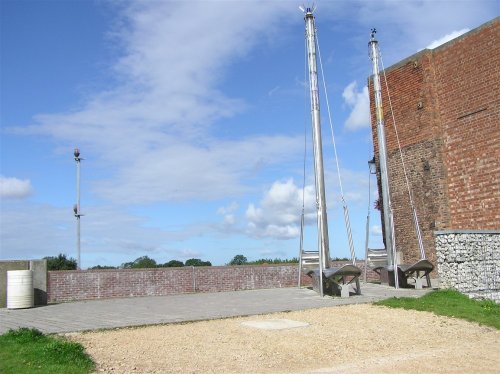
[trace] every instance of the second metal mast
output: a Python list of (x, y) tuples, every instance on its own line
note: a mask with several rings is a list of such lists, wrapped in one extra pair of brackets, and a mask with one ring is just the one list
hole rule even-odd
[(76, 197), (77, 201), (74, 207), (74, 214), (76, 218), (77, 228), (77, 241), (77, 269), (81, 271), (81, 251), (80, 228), (80, 219), (82, 215), (80, 209), (80, 166), (82, 158), (80, 156), (80, 152), (78, 148), (75, 148), (74, 153), (74, 157), (76, 164), (76, 191), (77, 189)]
[(378, 42), (375, 38), (376, 29), (372, 29), (369, 45), (370, 56), (373, 66), (373, 84), (376, 112), (377, 128), (377, 132), (379, 151), (379, 161), (381, 177), (383, 212), (385, 245), (387, 253), (388, 271), (394, 271), (395, 287), (398, 288), (398, 275), (396, 259), (397, 259), (395, 241), (393, 213), (390, 197), (389, 181), (387, 161), (387, 154), (384, 119), (382, 103), (381, 88), (379, 73), (379, 57)]
[(316, 51), (316, 36), (315, 19), (313, 13), (314, 9), (308, 8), (304, 10), (305, 18), (309, 76), (312, 126), (314, 155), (315, 177), (317, 208), (318, 232), (318, 239), (320, 250), (320, 269), (330, 268), (329, 242), (327, 212), (326, 206), (324, 173), (320, 113)]

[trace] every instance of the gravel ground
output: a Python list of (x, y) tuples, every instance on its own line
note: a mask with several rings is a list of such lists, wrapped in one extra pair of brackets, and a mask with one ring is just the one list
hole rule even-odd
[[(431, 313), (404, 310), (361, 304), (266, 315), (137, 328), (132, 328), (76, 334), (71, 334), (71, 339), (81, 342), (96, 362), (98, 372), (117, 373), (363, 373), (392, 373), (398, 372), (421, 373), (500, 373), (500, 331), (461, 320), (437, 316)], [(264, 330), (242, 325), (243, 321), (263, 321), (274, 319), (285, 319), (309, 323), (307, 327), (277, 330)]]

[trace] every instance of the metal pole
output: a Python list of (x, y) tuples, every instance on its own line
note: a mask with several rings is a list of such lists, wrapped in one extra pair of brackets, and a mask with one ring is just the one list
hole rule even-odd
[(302, 262), (303, 248), (304, 234), (303, 236), (304, 228), (304, 207), (302, 208), (301, 221), (301, 225), (300, 240), (300, 244), (299, 263), (299, 271), (298, 284), (298, 288), (301, 288), (302, 270)]
[(314, 15), (310, 7), (303, 11), (305, 12), (305, 19), (308, 59), (310, 91), (311, 113), (312, 122), (315, 170), (316, 193), (318, 206), (318, 236), (321, 254), (320, 259), (320, 278), (322, 278), (322, 270), (330, 267), (329, 242), (326, 204), (322, 145), (319, 98), (316, 53), (316, 33)]
[(373, 83), (375, 100), (377, 124), (377, 131), (379, 150), (379, 159), (381, 178), (384, 227), (384, 234), (387, 253), (388, 265), (388, 270), (394, 270), (395, 288), (399, 288), (398, 279), (398, 275), (394, 229), (393, 212), (390, 197), (389, 180), (387, 162), (387, 154), (385, 136), (385, 128), (382, 103), (381, 88), (379, 73), (379, 59), (378, 42), (375, 38), (376, 29), (372, 29), (371, 38), (369, 42), (370, 55), (373, 65)]
[(80, 156), (80, 152), (77, 147), (74, 151), (74, 158), (76, 162), (76, 196), (77, 202), (74, 208), (74, 214), (76, 218), (76, 222), (77, 226), (76, 228), (77, 238), (77, 270), (81, 270), (81, 255), (80, 224), (80, 219), (81, 215), (80, 206), (80, 163), (82, 159)]
[(368, 256), (369, 234), (370, 217), (371, 191), (371, 174), (369, 170), (369, 174), (368, 189), (369, 190), (368, 197), (368, 208), (366, 224), (365, 243), (365, 258), (364, 277), (364, 281), (366, 284), (367, 280)]

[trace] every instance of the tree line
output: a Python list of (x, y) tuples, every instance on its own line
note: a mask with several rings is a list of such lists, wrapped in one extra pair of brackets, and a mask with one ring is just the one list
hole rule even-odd
[[(91, 269), (126, 269), (149, 268), (179, 267), (190, 266), (212, 266), (211, 261), (204, 261), (200, 259), (194, 258), (189, 259), (184, 262), (177, 260), (172, 260), (162, 264), (147, 256), (141, 256), (133, 261), (124, 263), (119, 266), (98, 265), (88, 268)], [(77, 260), (61, 253), (57, 256), (52, 256), (44, 257), (47, 261), (47, 270), (51, 271), (54, 270), (77, 270)]]
[[(177, 260), (171, 260), (165, 263), (158, 263), (153, 259), (147, 256), (141, 256), (133, 261), (123, 263), (119, 266), (98, 265), (88, 268), (91, 269), (128, 269), (151, 268), (181, 267), (190, 266), (212, 266), (211, 261), (204, 261), (200, 259), (194, 258), (189, 259), (184, 262)], [(239, 254), (235, 256), (226, 265), (230, 266), (247, 265), (285, 264), (290, 263), (298, 263), (299, 259), (295, 257), (291, 259), (269, 258), (264, 258), (253, 261), (249, 261), (244, 255)], [(47, 269), (51, 271), (54, 270), (77, 270), (77, 260), (61, 253), (59, 255), (54, 257), (52, 256), (44, 257), (47, 261)]]
[(268, 258), (264, 258), (252, 261), (248, 261), (247, 257), (240, 254), (233, 257), (233, 258), (227, 265), (233, 266), (240, 265), (258, 265), (277, 264), (298, 263), (299, 259), (295, 257), (291, 259), (286, 259), (276, 258), (272, 259)]

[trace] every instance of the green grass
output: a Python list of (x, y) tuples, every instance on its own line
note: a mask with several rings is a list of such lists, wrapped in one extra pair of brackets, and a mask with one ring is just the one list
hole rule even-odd
[(455, 290), (446, 289), (448, 290), (441, 290), (433, 291), (419, 298), (393, 298), (374, 303), (376, 304), (389, 307), (409, 309), (432, 312), (436, 314), (450, 317), (459, 318), (500, 329), (500, 306), (493, 301), (487, 300), (483, 301), (473, 300)]
[(7, 374), (11, 373), (15, 374), (30, 373), (70, 373), (74, 374), (83, 373), (88, 373), (95, 369), (95, 365), (89, 356), (85, 352), (83, 346), (78, 343), (69, 341), (59, 337), (45, 335), (35, 329), (22, 328), (17, 330), (12, 330), (0, 336), (0, 373)]

